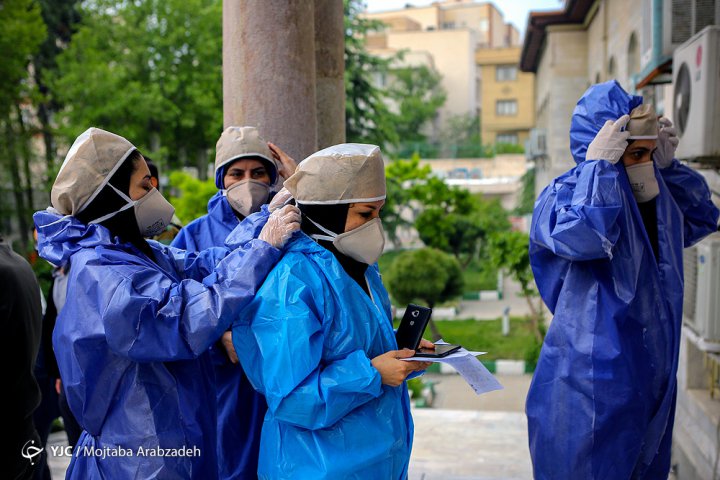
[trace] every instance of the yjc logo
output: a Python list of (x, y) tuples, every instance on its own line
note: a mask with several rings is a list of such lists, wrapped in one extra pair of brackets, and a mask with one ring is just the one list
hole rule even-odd
[(34, 440), (29, 440), (23, 447), (21, 451), (22, 456), (30, 461), (31, 465), (35, 465), (35, 458), (42, 453), (43, 449), (42, 447), (38, 447), (34, 446), (35, 442)]

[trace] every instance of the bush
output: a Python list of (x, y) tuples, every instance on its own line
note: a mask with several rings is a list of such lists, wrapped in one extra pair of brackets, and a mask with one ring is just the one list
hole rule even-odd
[(455, 299), (462, 294), (463, 279), (459, 264), (453, 256), (436, 249), (428, 248), (405, 251), (399, 254), (390, 266), (385, 277), (385, 282), (391, 294), (396, 301), (403, 305), (415, 302), (424, 303), (431, 308), (438, 303)]

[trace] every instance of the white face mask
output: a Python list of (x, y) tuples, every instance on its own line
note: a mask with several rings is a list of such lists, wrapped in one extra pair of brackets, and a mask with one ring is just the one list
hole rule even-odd
[(633, 194), (638, 203), (645, 203), (655, 198), (659, 193), (659, 186), (654, 171), (654, 166), (652, 161), (645, 162), (626, 167), (626, 171), (628, 176)]
[(251, 214), (258, 212), (263, 204), (267, 203), (271, 186), (263, 182), (255, 180), (244, 180), (234, 184), (230, 188), (223, 190), (223, 193), (234, 210), (246, 217)]
[(88, 223), (99, 223), (112, 217), (121, 212), (133, 207), (136, 220), (140, 233), (145, 237), (152, 237), (163, 232), (170, 223), (175, 212), (174, 208), (162, 195), (157, 189), (153, 188), (145, 195), (138, 200), (133, 200), (116, 188), (111, 184), (109, 184), (116, 192), (119, 195), (128, 202), (125, 206), (116, 211), (94, 220)]
[(337, 234), (323, 227), (307, 217), (306, 217), (321, 230), (329, 235), (328, 236), (316, 234), (310, 236), (315, 239), (332, 241), (336, 249), (340, 252), (357, 261), (370, 265), (376, 263), (384, 249), (385, 238), (381, 220), (376, 218), (348, 232)]

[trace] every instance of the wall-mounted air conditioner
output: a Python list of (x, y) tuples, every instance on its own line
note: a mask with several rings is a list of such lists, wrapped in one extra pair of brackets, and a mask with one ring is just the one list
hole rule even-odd
[(528, 139), (525, 146), (526, 156), (527, 160), (532, 160), (547, 156), (546, 131), (543, 129), (539, 129), (535, 128), (530, 130)]
[[(644, 71), (659, 67), (672, 56), (674, 51), (681, 45), (708, 25), (720, 25), (720, 0), (663, 0), (660, 10), (655, 9), (656, 0), (642, 0), (641, 49), (641, 66)], [(660, 45), (654, 46), (654, 39), (658, 39)]]
[(687, 326), (706, 344), (720, 344), (720, 233), (716, 233), (694, 246), (685, 250), (684, 257), (684, 269), (685, 281), (683, 315)]
[(698, 33), (676, 50), (673, 57), (673, 80), (674, 86), (673, 117), (680, 138), (680, 142), (676, 154), (678, 158), (686, 160), (711, 161), (716, 162), (720, 161), (720, 26), (709, 26)]

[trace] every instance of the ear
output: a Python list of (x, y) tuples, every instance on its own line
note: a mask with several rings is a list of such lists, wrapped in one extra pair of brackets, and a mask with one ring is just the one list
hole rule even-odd
[(157, 178), (155, 177), (151, 177), (150, 179), (151, 183), (154, 188), (158, 189), (159, 185), (159, 182)]

